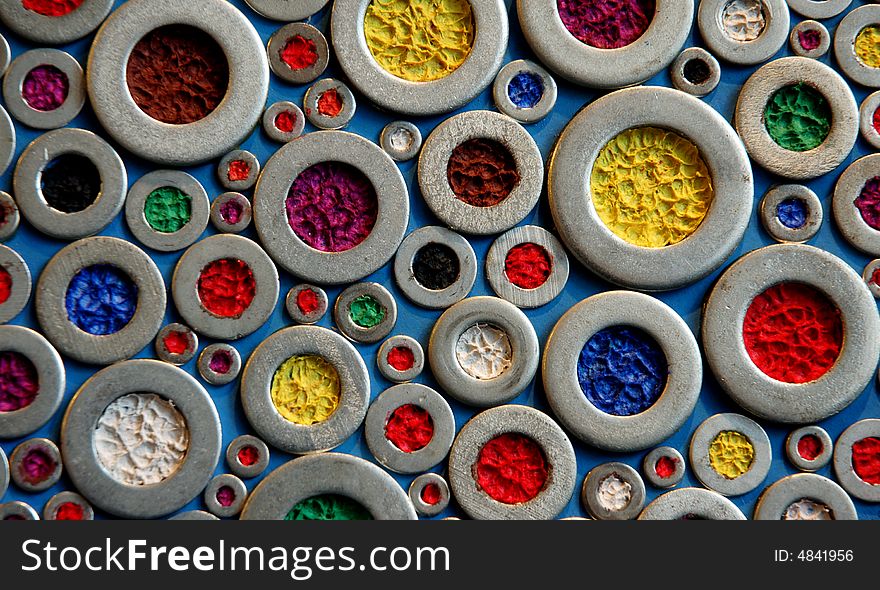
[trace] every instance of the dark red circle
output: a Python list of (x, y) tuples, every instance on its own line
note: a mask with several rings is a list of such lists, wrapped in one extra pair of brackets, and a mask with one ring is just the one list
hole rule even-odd
[(235, 502), (236, 494), (234, 490), (229, 486), (221, 486), (217, 491), (215, 497), (218, 504), (223, 507), (229, 507)]
[(441, 499), (441, 491), (439, 486), (435, 483), (429, 483), (421, 489), (420, 496), (421, 500), (427, 504), (432, 506), (438, 504)]
[(238, 451), (237, 458), (240, 464), (246, 467), (256, 464), (260, 459), (259, 451), (256, 447), (249, 445), (243, 447)]
[(821, 440), (816, 435), (808, 434), (801, 437), (797, 443), (797, 450), (799, 455), (804, 459), (810, 461), (814, 461), (821, 455), (824, 450), (824, 446)]

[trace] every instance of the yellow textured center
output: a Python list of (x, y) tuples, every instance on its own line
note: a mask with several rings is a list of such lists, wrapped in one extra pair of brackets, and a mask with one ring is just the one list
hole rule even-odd
[(880, 68), (880, 26), (876, 25), (869, 25), (861, 30), (857, 36), (854, 45), (854, 50), (859, 60), (868, 67), (876, 68)]
[(718, 473), (728, 479), (735, 479), (748, 472), (754, 459), (755, 453), (754, 447), (747, 437), (741, 433), (734, 431), (721, 431), (712, 441), (709, 448), (709, 459), (711, 467)]
[(456, 70), (466, 59), (470, 53), (474, 42), (475, 26), (471, 7), (468, 0), (372, 0), (367, 9), (364, 21), (364, 31), (367, 44), (373, 56), (382, 68), (397, 77), (414, 82), (427, 82), (441, 79)]
[(282, 363), (273, 376), (271, 388), (271, 399), (279, 413), (289, 421), (302, 425), (311, 425), (325, 421), (336, 411), (340, 402), (340, 379), (335, 367), (322, 357), (315, 355), (292, 356)]
[(592, 168), (590, 183), (593, 204), (601, 220), (614, 234), (632, 244), (643, 247), (658, 248), (678, 243), (693, 233), (704, 219), (714, 196), (712, 181), (706, 165), (694, 144), (676, 133), (652, 127), (640, 127), (627, 130), (617, 135), (602, 148)]

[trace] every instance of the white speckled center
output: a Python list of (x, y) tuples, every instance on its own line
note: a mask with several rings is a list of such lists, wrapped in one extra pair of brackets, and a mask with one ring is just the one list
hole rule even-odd
[(391, 133), (389, 140), (392, 148), (398, 151), (405, 151), (410, 149), (413, 144), (414, 140), (413, 134), (409, 130), (402, 128), (398, 128)]
[(486, 380), (495, 379), (509, 369), (512, 363), (512, 351), (510, 341), (506, 332), (493, 324), (477, 323), (466, 330), (460, 335), (456, 347), (456, 358), (462, 369), (469, 375), (480, 380)]
[(189, 432), (183, 415), (168, 401), (153, 393), (132, 393), (117, 398), (104, 411), (97, 423), (94, 438), (94, 447), (99, 463), (112, 478), (121, 483), (134, 486), (156, 484), (171, 476), (182, 464), (189, 446)]
[(610, 511), (617, 512), (626, 508), (632, 499), (632, 485), (628, 482), (619, 477), (617, 473), (612, 473), (600, 481), (597, 492), (600, 506), (605, 509)]
[(801, 499), (791, 504), (786, 510), (783, 516), (782, 520), (802, 520), (806, 521), (825, 520), (834, 520), (833, 514), (828, 506), (823, 503), (808, 499)]
[(759, 0), (730, 0), (724, 7), (721, 14), (721, 21), (723, 29), (726, 35), (735, 41), (744, 42), (754, 41), (762, 34), (766, 26), (766, 20), (763, 2)]

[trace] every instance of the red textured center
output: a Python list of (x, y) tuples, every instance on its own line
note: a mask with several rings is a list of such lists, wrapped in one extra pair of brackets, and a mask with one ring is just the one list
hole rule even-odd
[(420, 497), (422, 501), (429, 505), (435, 505), (441, 501), (441, 491), (439, 486), (435, 483), (430, 483), (423, 487), (420, 493)]
[(663, 479), (666, 479), (670, 477), (675, 473), (677, 461), (671, 457), (663, 456), (655, 463), (655, 471), (658, 476)]
[(407, 371), (413, 367), (415, 360), (413, 352), (410, 348), (403, 346), (395, 346), (387, 353), (387, 361), (389, 365), (399, 372)]
[(329, 117), (335, 117), (339, 115), (343, 108), (343, 101), (336, 89), (330, 89), (322, 93), (317, 102), (317, 107), (320, 114)]
[(407, 453), (418, 451), (428, 445), (433, 437), (434, 425), (430, 414), (424, 409), (413, 404), (406, 404), (394, 410), (386, 423), (385, 432), (387, 439), (398, 448)]
[(839, 356), (843, 342), (843, 330), (840, 312), (825, 295), (813, 287), (799, 283), (782, 283), (769, 288), (753, 300), (747, 311), (743, 326), (743, 336), (746, 349), (751, 359), (762, 372), (777, 380), (790, 383), (804, 383), (816, 380), (830, 370)]
[(218, 316), (228, 318), (239, 317), (250, 305), (256, 295), (256, 283), (253, 272), (245, 262), (235, 259), (221, 259), (210, 263), (202, 269), (198, 282), (198, 294), (203, 307), (208, 311)]
[(73, 502), (63, 502), (58, 508), (55, 515), (55, 520), (72, 520), (79, 521), (83, 520), (84, 514), (84, 509), (80, 504)]
[(296, 121), (296, 115), (290, 111), (283, 111), (277, 114), (274, 121), (275, 128), (284, 133), (290, 133), (293, 131)]
[(812, 51), (818, 48), (821, 44), (821, 35), (819, 31), (815, 29), (798, 30), (798, 41), (802, 48), (807, 51)]
[(533, 243), (523, 243), (511, 248), (505, 259), (505, 274), (510, 282), (523, 289), (534, 289), (543, 285), (551, 274), (552, 264), (550, 256), (544, 247)]
[(872, 121), (873, 126), (876, 132), (880, 133), (880, 107), (878, 107), (873, 114)]
[(478, 485), (493, 499), (506, 504), (516, 504), (528, 501), (536, 497), (543, 490), (548, 478), (548, 465), (541, 447), (529, 437), (516, 433), (507, 433), (498, 436), (486, 443), (480, 451), (476, 465), (476, 476)]
[(853, 468), (857, 476), (865, 482), (874, 485), (880, 485), (880, 438), (876, 437), (869, 437), (856, 442), (852, 447), (852, 458)]
[(11, 297), (12, 283), (12, 278), (9, 272), (4, 268), (0, 267), (0, 304), (4, 303)]
[(259, 452), (256, 447), (248, 445), (241, 448), (237, 454), (237, 458), (240, 464), (247, 467), (256, 464), (259, 460)]
[(804, 459), (809, 461), (813, 461), (823, 452), (824, 448), (822, 441), (816, 436), (811, 434), (807, 434), (799, 439), (797, 445), (798, 454)]
[(320, 307), (320, 300), (316, 292), (311, 289), (302, 289), (297, 295), (296, 300), (297, 306), (300, 312), (305, 315), (309, 315), (315, 312)]
[(243, 160), (234, 160), (229, 163), (227, 174), (228, 180), (234, 182), (247, 180), (250, 174), (251, 168), (250, 164)]
[(236, 497), (235, 491), (229, 486), (221, 486), (216, 493), (216, 499), (219, 504), (224, 507), (228, 507), (232, 505), (235, 501)]
[(165, 335), (162, 342), (167, 351), (172, 354), (179, 355), (184, 354), (187, 350), (189, 345), (189, 341), (187, 333), (179, 331), (172, 331)]
[(880, 286), (880, 267), (878, 267), (878, 268), (874, 270), (871, 276), (870, 282), (876, 285)]
[(72, 12), (81, 6), (85, 0), (22, 0), (22, 6), (27, 10), (38, 13), (40, 15), (53, 17), (64, 16)]
[(288, 65), (293, 70), (301, 70), (312, 66), (318, 61), (318, 55), (315, 42), (300, 35), (295, 35), (286, 42), (285, 46), (281, 49), (280, 54), (282, 61)]

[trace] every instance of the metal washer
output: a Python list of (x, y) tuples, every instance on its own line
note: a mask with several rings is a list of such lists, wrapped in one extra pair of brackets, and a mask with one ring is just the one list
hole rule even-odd
[[(513, 228), (497, 238), (489, 248), (485, 267), (488, 280), (494, 292), (500, 297), (522, 308), (535, 308), (547, 304), (559, 295), (567, 283), (569, 272), (568, 258), (563, 246), (556, 237), (541, 226), (527, 225)], [(506, 259), (511, 249), (516, 246), (529, 243), (535, 244), (543, 248), (551, 259), (551, 271), (544, 283), (533, 289), (524, 289), (511, 282), (506, 273)]]
[[(273, 73), (286, 82), (293, 84), (304, 84), (309, 83), (321, 76), (326, 69), (329, 62), (329, 48), (325, 37), (321, 31), (309, 24), (301, 22), (293, 22), (283, 26), (273, 33), (269, 40), (267, 48), (269, 66)], [(310, 66), (297, 70), (292, 69), (281, 57), (281, 53), (288, 41), (297, 35), (315, 44), (316, 62)]]
[[(191, 328), (183, 324), (174, 322), (166, 325), (161, 328), (157, 334), (154, 343), (158, 359), (165, 362), (178, 366), (188, 363), (195, 355), (198, 348), (198, 336)], [(173, 332), (183, 334), (186, 341), (186, 350), (182, 353), (175, 353), (170, 351), (165, 344), (164, 339)]]
[[(163, 321), (166, 307), (166, 294), (164, 281), (154, 261), (134, 244), (118, 238), (103, 236), (97, 236), (76, 241), (57, 252), (45, 266), (39, 278), (35, 295), (36, 316), (47, 338), (64, 354), (83, 363), (105, 365), (133, 356), (153, 340)], [(97, 336), (83, 331), (69, 319), (65, 300), (68, 287), (74, 275), (84, 268), (99, 264), (110, 264), (124, 272), (137, 287), (137, 307), (130, 321), (115, 333)]]
[[(162, 252), (172, 252), (187, 248), (199, 239), (207, 226), (210, 209), (207, 192), (197, 179), (186, 173), (178, 170), (157, 170), (145, 174), (132, 185), (125, 202), (125, 216), (128, 227), (137, 239), (147, 247)], [(191, 217), (182, 228), (175, 232), (169, 233), (161, 232), (153, 228), (146, 219), (145, 210), (147, 199), (155, 190), (168, 187), (176, 188), (190, 198)]]
[[(583, 483), (581, 493), (581, 502), (593, 518), (599, 520), (631, 520), (636, 518), (641, 512), (644, 506), (646, 494), (644, 483), (637, 470), (624, 463), (612, 462), (598, 465), (588, 472)], [(613, 510), (602, 505), (599, 495), (599, 488), (601, 483), (610, 476), (615, 476), (631, 486), (631, 498), (625, 506), (618, 510)]]
[(572, 35), (563, 24), (559, 15), (556, 0), (516, 0), (519, 22), (526, 39), (541, 61), (558, 74), (571, 81), (588, 87), (606, 89), (620, 88), (641, 83), (667, 67), (682, 48), (690, 32), (694, 17), (694, 3), (674, 0), (657, 0), (654, 16), (648, 28), (642, 36), (629, 45), (616, 49), (601, 49), (585, 44)]
[[(323, 327), (311, 326), (294, 326), (277, 331), (260, 343), (251, 355), (244, 368), (241, 384), (241, 399), (247, 419), (256, 432), (271, 445), (286, 452), (299, 454), (312, 453), (333, 449), (354, 433), (364, 420), (369, 400), (370, 383), (366, 365), (354, 346), (342, 336)], [(341, 387), (339, 405), (329, 418), (322, 422), (306, 426), (289, 421), (279, 413), (271, 398), (271, 386), (275, 372), (282, 363), (294, 355), (319, 355), (333, 365), (339, 375)]]
[[(670, 75), (673, 86), (681, 91), (696, 97), (702, 97), (712, 92), (717, 86), (721, 79), (721, 67), (716, 58), (702, 47), (689, 47), (681, 52), (676, 58), (670, 67)], [(686, 66), (695, 60), (704, 63), (708, 69), (708, 76), (702, 80), (691, 80), (685, 73)]]
[[(354, 116), (356, 111), (356, 102), (353, 92), (342, 82), (332, 78), (324, 78), (314, 83), (306, 92), (304, 98), (304, 111), (307, 118), (315, 127), (325, 130), (333, 130), (340, 129), (346, 126)], [(329, 91), (335, 91), (340, 99), (342, 107), (338, 114), (324, 114), (320, 108), (320, 99)]]
[[(303, 132), (305, 124), (305, 116), (299, 106), (289, 101), (279, 101), (268, 107), (264, 112), (262, 120), (263, 129), (267, 136), (274, 140), (282, 143), (286, 143), (295, 139), (301, 136)], [(293, 120), (293, 128), (289, 132), (279, 129), (276, 123), (276, 119), (280, 113), (288, 112)]]
[[(469, 234), (486, 235), (502, 232), (516, 225), (530, 213), (538, 202), (543, 187), (543, 159), (534, 139), (519, 123), (500, 113), (476, 110), (464, 112), (445, 120), (434, 129), (424, 143), (418, 162), (418, 181), (424, 200), (433, 213), (444, 223), (454, 230)], [(506, 198), (494, 206), (486, 207), (473, 206), (457, 198), (448, 181), (448, 164), (454, 148), (471, 139), (488, 139), (498, 142), (507, 149), (515, 162), (520, 179)]]
[[(515, 60), (505, 65), (496, 76), (493, 86), (493, 97), (496, 107), (502, 113), (523, 124), (535, 123), (545, 118), (553, 109), (556, 103), (558, 93), (557, 84), (549, 72), (539, 65), (529, 60)], [(542, 95), (534, 106), (526, 108), (520, 107), (513, 103), (509, 95), (509, 86), (513, 79), (521, 73), (530, 73), (540, 78), (543, 89)]]
[(868, 181), (877, 176), (880, 171), (880, 154), (874, 153), (860, 158), (851, 163), (843, 172), (838, 179), (835, 185), (832, 201), (832, 210), (838, 229), (852, 246), (872, 256), (880, 256), (880, 230), (875, 229), (866, 223), (854, 202), (859, 196)]
[(32, 285), (31, 273), (24, 259), (14, 250), (0, 243), (0, 268), (8, 274), (11, 280), (11, 286), (8, 298), (0, 304), (0, 324), (4, 324), (15, 318), (26, 306), (30, 297)]
[(361, 458), (341, 453), (326, 453), (298, 458), (285, 463), (264, 478), (251, 493), (240, 517), (241, 520), (282, 520), (297, 502), (322, 494), (341, 494), (359, 503), (377, 520), (417, 520), (416, 513), (407, 495), (396, 481), (379, 467)]
[(0, 78), (2, 78), (8, 68), (11, 58), (11, 50), (7, 40), (1, 33), (0, 35)]
[[(116, 516), (133, 519), (157, 518), (178, 510), (198, 495), (211, 479), (220, 455), (221, 435), (220, 419), (212, 399), (195, 378), (178, 368), (164, 362), (148, 359), (136, 359), (115, 364), (96, 373), (81, 386), (68, 406), (61, 427), (61, 447), (67, 472), (76, 488), (94, 505)], [(156, 484), (141, 486), (126, 485), (111, 477), (99, 462), (94, 450), (94, 434), (96, 424), (109, 404), (128, 393), (152, 392), (171, 402), (185, 419), (190, 438), (185, 458), (176, 471), (166, 479)]]
[(807, 499), (824, 504), (830, 509), (832, 520), (859, 520), (855, 505), (845, 490), (832, 480), (816, 474), (808, 473), (801, 473), (787, 476), (780, 479), (765, 489), (758, 499), (755, 509), (754, 520), (786, 520), (785, 515), (788, 507), (803, 499)]
[[(751, 164), (739, 138), (724, 118), (706, 103), (675, 89), (656, 87), (637, 87), (614, 92), (594, 101), (573, 118), (562, 133), (549, 159), (548, 194), (552, 216), (561, 238), (575, 257), (599, 275), (616, 284), (641, 290), (658, 291), (680, 288), (708, 275), (722, 264), (739, 244), (745, 232), (753, 206), (754, 190)], [(593, 204), (589, 180), (596, 157), (608, 142), (623, 131), (642, 126), (652, 126), (672, 130), (685, 136), (697, 146), (710, 171), (715, 189), (715, 197), (705, 218), (694, 233), (679, 243), (662, 248), (646, 248), (633, 245), (613, 234), (599, 217)]]
[(880, 299), (880, 282), (875, 282), (874, 275), (880, 268), (880, 259), (874, 259), (867, 264), (863, 270), (862, 277), (869, 289), (876, 299)]
[[(25, 148), (17, 163), (13, 179), (13, 189), (21, 214), (39, 231), (57, 239), (72, 240), (93, 235), (101, 231), (112, 222), (123, 207), (127, 190), (127, 174), (123, 161), (111, 145), (92, 132), (83, 129), (63, 128), (48, 132), (38, 137)], [(94, 202), (80, 212), (65, 213), (51, 207), (44, 198), (41, 187), (42, 172), (57, 157), (68, 154), (79, 155), (91, 161), (97, 170), (101, 180), (101, 189)]]
[[(217, 339), (236, 340), (252, 333), (260, 328), (271, 315), (279, 297), (279, 279), (277, 269), (269, 257), (257, 243), (245, 237), (232, 234), (218, 234), (201, 240), (189, 248), (178, 261), (172, 279), (172, 295), (177, 309), (184, 321), (200, 334)], [(256, 285), (255, 296), (246, 309), (238, 317), (221, 317), (207, 310), (201, 302), (198, 291), (198, 284), (203, 269), (211, 263), (223, 259), (240, 260), (246, 264), (252, 272)]]
[[(691, 330), (680, 316), (664, 303), (648, 295), (626, 291), (611, 291), (592, 296), (576, 304), (560, 318), (547, 340), (543, 354), (542, 369), (544, 388), (550, 405), (560, 422), (576, 437), (592, 446), (615, 452), (629, 452), (649, 448), (665, 440), (681, 428), (689, 418), (698, 400), (702, 382), (702, 363), (699, 348)], [(627, 416), (617, 416), (603, 412), (588, 400), (579, 383), (577, 365), (584, 345), (597, 332), (612, 326), (631, 326), (644, 331), (652, 337), (662, 350), (668, 365), (669, 372), (663, 392), (653, 405), (641, 413)]]
[[(449, 456), (449, 475), (452, 492), (459, 505), (471, 518), (486, 520), (514, 519), (547, 520), (555, 518), (569, 502), (576, 487), (577, 470), (575, 454), (571, 443), (563, 430), (547, 415), (532, 407), (517, 405), (506, 405), (486, 410), (476, 415), (463, 426), (456, 437)], [(491, 439), (506, 433), (521, 434), (530, 438), (541, 447), (549, 466), (548, 479), (543, 489), (531, 500), (518, 504), (505, 504), (490, 497), (476, 482), (475, 467), (481, 450)]]
[(789, 7), (794, 11), (808, 18), (817, 19), (825, 19), (834, 17), (845, 10), (851, 4), (852, 0), (787, 0)]
[[(41, 48), (27, 51), (19, 55), (11, 64), (4, 77), (2, 86), (4, 101), (11, 115), (20, 122), (35, 129), (53, 129), (64, 127), (80, 113), (86, 99), (85, 80), (83, 70), (77, 60), (67, 53), (56, 49)], [(51, 110), (43, 111), (32, 108), (25, 99), (22, 93), (23, 84), (28, 74), (35, 68), (44, 65), (53, 66), (65, 74), (68, 84), (68, 92), (61, 105)]]
[(466, 105), (488, 86), (501, 66), (508, 42), (509, 32), (507, 9), (502, 0), (470, 0), (476, 32), (470, 53), (461, 66), (443, 78), (428, 82), (413, 82), (399, 78), (383, 69), (373, 56), (365, 40), (364, 21), (367, 8), (372, 0), (339, 0), (334, 3), (331, 18), (331, 39), (342, 70), (355, 87), (380, 109), (417, 116), (440, 115)]
[(9, 115), (4, 108), (0, 105), (0, 175), (4, 174), (12, 160), (15, 153), (16, 143), (16, 131)]
[(13, 197), (4, 191), (0, 191), (0, 216), (3, 220), (0, 224), (0, 243), (13, 237), (20, 223), (20, 215), (18, 207)]
[[(767, 63), (750, 76), (743, 86), (738, 98), (735, 111), (735, 124), (750, 157), (758, 164), (767, 170), (782, 177), (801, 180), (815, 178), (833, 170), (847, 158), (853, 148), (858, 134), (859, 120), (858, 106), (846, 81), (830, 67), (817, 60), (797, 56), (781, 58)], [(820, 93), (826, 100), (832, 112), (832, 125), (828, 135), (820, 146), (804, 152), (797, 152), (785, 149), (774, 141), (768, 132), (764, 117), (766, 106), (771, 97), (780, 89), (800, 83), (805, 83)]]
[[(785, 448), (786, 456), (793, 465), (800, 470), (809, 472), (816, 471), (826, 466), (831, 460), (833, 452), (833, 443), (828, 433), (821, 427), (814, 425), (809, 425), (797, 429), (791, 432), (787, 437), (785, 443)], [(804, 437), (809, 435), (814, 436), (821, 442), (822, 449), (815, 459), (811, 460), (802, 456), (799, 451), (798, 446), (799, 441)]]
[(169, 518), (168, 520), (195, 521), (214, 521), (219, 520), (219, 518), (205, 511), (199, 510), (192, 510), (181, 512)]
[[(285, 300), (285, 307), (289, 315), (293, 321), (299, 324), (314, 324), (323, 318), (329, 306), (328, 299), (326, 292), (319, 287), (309, 284), (304, 283), (295, 286), (290, 289)], [(300, 309), (297, 300), (299, 293), (308, 289), (314, 293), (318, 301), (318, 306), (310, 313), (306, 313)]]
[[(339, 131), (323, 131), (310, 133), (296, 141), (281, 147), (267, 162), (254, 192), (254, 218), (259, 238), (269, 254), (282, 268), (295, 275), (320, 284), (337, 284), (354, 282), (378, 270), (393, 256), (405, 234), (409, 218), (409, 193), (400, 171), (391, 158), (374, 143), (355, 134)], [(358, 168), (369, 180), (375, 191), (378, 203), (378, 216), (371, 232), (359, 245), (342, 252), (324, 252), (311, 248), (296, 235), (288, 222), (285, 204), (291, 186), (300, 173), (314, 164), (335, 161)]]
[(722, 14), (729, 0), (700, 0), (697, 19), (702, 38), (711, 52), (724, 60), (739, 65), (752, 65), (761, 63), (773, 57), (785, 43), (788, 37), (790, 18), (788, 6), (785, 0), (761, 0), (760, 4), (765, 18), (765, 26), (756, 39), (746, 42), (736, 40), (728, 35), (722, 22)]
[[(260, 169), (260, 164), (256, 156), (247, 150), (237, 149), (229, 152), (220, 159), (217, 168), (217, 175), (220, 183), (227, 191), (240, 191), (247, 190), (253, 187), (259, 177)], [(238, 161), (244, 162), (248, 167), (248, 172), (246, 178), (239, 180), (233, 180), (229, 178), (230, 168), (231, 164)]]
[[(880, 349), (880, 324), (874, 299), (861, 277), (847, 264), (829, 252), (804, 244), (777, 244), (750, 252), (731, 265), (718, 280), (709, 295), (703, 311), (702, 338), (706, 359), (720, 385), (737, 404), (756, 416), (777, 422), (802, 424), (820, 421), (840, 411), (857, 398), (874, 376)], [(803, 283), (824, 293), (841, 312), (844, 328), (843, 348), (833, 367), (817, 380), (807, 383), (787, 383), (769, 377), (752, 362), (743, 342), (742, 327), (746, 313), (754, 298), (770, 287), (785, 282)]]
[[(241, 143), (258, 124), (268, 93), (269, 69), (267, 60), (254, 58), (265, 54), (262, 41), (248, 18), (233, 5), (223, 0), (143, 0), (123, 4), (106, 20), (97, 34), (90, 50), (87, 75), (88, 90), (92, 105), (100, 123), (115, 140), (130, 152), (156, 163), (175, 166), (197, 164), (220, 156)], [(226, 95), (217, 108), (203, 119), (187, 125), (170, 125), (154, 119), (141, 110), (132, 98), (124, 74), (128, 58), (135, 45), (148, 33), (163, 26), (174, 24), (191, 25), (210, 35), (222, 49), (228, 61), (230, 76)]]
[(56, 45), (72, 42), (88, 35), (107, 17), (114, 4), (114, 0), (86, 0), (77, 8), (62, 16), (46, 16), (25, 8), (23, 3), (14, 1), (0, 3), (0, 20), (11, 30), (32, 42)]
[[(408, 496), (419, 516), (430, 517), (436, 516), (448, 507), (450, 501), (451, 495), (448, 483), (442, 476), (436, 473), (425, 473), (416, 477), (412, 482), (408, 490)], [(440, 492), (440, 498), (438, 502), (434, 504), (430, 504), (424, 501), (421, 496), (423, 490), (428, 486), (433, 484), (437, 486)]]
[[(700, 482), (708, 488), (727, 496), (735, 496), (747, 493), (759, 486), (766, 478), (772, 462), (772, 452), (769, 439), (763, 428), (756, 422), (740, 414), (724, 413), (711, 416), (702, 422), (692, 434), (689, 450), (689, 458), (694, 474)], [(723, 431), (733, 431), (744, 435), (753, 446), (754, 456), (747, 471), (734, 479), (729, 479), (719, 473), (712, 467), (709, 457), (709, 448), (716, 436)]]
[(745, 516), (739, 508), (727, 498), (716, 492), (701, 488), (688, 487), (670, 491), (659, 496), (646, 507), (637, 520), (683, 520), (695, 517), (702, 520), (746, 520)]
[[(260, 439), (251, 435), (245, 434), (237, 437), (230, 442), (227, 448), (225, 456), (226, 460), (231, 472), (241, 478), (252, 478), (261, 475), (269, 465), (270, 457), (270, 452), (268, 446)], [(256, 462), (250, 465), (246, 465), (241, 462), (238, 457), (239, 451), (247, 447), (253, 447), (257, 452), (258, 457)]]
[[(455, 419), (451, 408), (444, 398), (434, 390), (422, 384), (407, 383), (393, 386), (385, 390), (372, 402), (366, 415), (364, 433), (368, 448), (379, 463), (391, 471), (404, 474), (412, 474), (424, 472), (434, 467), (446, 459), (456, 434)], [(403, 406), (411, 404), (428, 412), (433, 422), (433, 436), (425, 447), (412, 452), (406, 452), (397, 447), (386, 435), (387, 423), (394, 411)]]
[(28, 504), (20, 501), (11, 501), (0, 505), (0, 521), (8, 520), (13, 518), (17, 519), (33, 521), (41, 520), (35, 509)]
[[(335, 323), (343, 335), (359, 343), (374, 343), (386, 337), (392, 331), (397, 319), (397, 305), (393, 296), (382, 284), (369, 283), (356, 283), (343, 290), (337, 298), (334, 307), (333, 314)], [(364, 328), (356, 324), (351, 316), (350, 307), (354, 300), (362, 296), (372, 297), (380, 306), (385, 314), (382, 319), (376, 326)]]
[[(428, 349), (428, 359), (435, 378), (443, 391), (457, 400), (470, 406), (487, 407), (506, 403), (518, 396), (534, 379), (540, 354), (538, 341), (533, 324), (522, 311), (511, 303), (502, 299), (485, 296), (466, 298), (445, 311), (436, 322), (431, 332)], [(510, 342), (512, 365), (495, 378), (486, 380), (478, 379), (465, 372), (457, 359), (456, 346), (461, 334), (478, 323), (490, 324), (496, 326), (505, 332)]]
[[(197, 361), (197, 366), (199, 373), (205, 381), (212, 385), (224, 385), (235, 380), (240, 372), (242, 363), (240, 354), (236, 348), (229, 344), (225, 343), (215, 343), (204, 348)], [(220, 351), (227, 353), (231, 359), (231, 364), (227, 373), (219, 373), (213, 370), (210, 365), (213, 355)]]
[(39, 429), (50, 420), (60, 406), (65, 389), (66, 377), (65, 368), (59, 354), (40, 333), (25, 327), (9, 325), (0, 327), (0, 340), (4, 351), (16, 352), (28, 358), (36, 369), (39, 386), (38, 394), (31, 404), (23, 408), (9, 412), (0, 412), (0, 439), (13, 439), (25, 436)]
[[(380, 374), (385, 378), (395, 383), (401, 383), (411, 381), (420, 375), (424, 369), (425, 357), (423, 349), (418, 341), (408, 335), (394, 335), (384, 341), (377, 352), (377, 364)], [(400, 371), (391, 365), (388, 361), (388, 356), (391, 350), (399, 347), (406, 348), (413, 353), (413, 365), (408, 369)]]
[[(225, 192), (218, 196), (211, 204), (209, 216), (213, 226), (221, 233), (239, 233), (243, 231), (250, 225), (252, 218), (252, 207), (250, 202), (243, 194), (236, 192)], [(225, 219), (222, 210), (225, 204), (231, 202), (236, 202), (241, 209), (241, 216), (237, 223), (231, 223)]]
[(859, 127), (862, 138), (874, 149), (880, 149), (880, 132), (874, 126), (874, 117), (880, 107), (880, 91), (876, 91), (866, 97), (860, 106), (859, 112), (860, 116), (860, 123)]
[[(423, 141), (422, 134), (418, 127), (412, 123), (407, 121), (393, 121), (385, 126), (380, 135), (380, 139), (379, 143), (383, 150), (397, 162), (408, 161), (417, 156), (421, 149)], [(396, 145), (395, 141), (402, 141), (403, 145)]]
[(833, 462), (835, 474), (839, 483), (850, 495), (867, 502), (880, 502), (880, 485), (873, 485), (862, 480), (854, 471), (852, 460), (852, 448), (853, 444), (865, 438), (872, 437), (880, 437), (880, 419), (863, 419), (849, 426), (838, 438), (834, 448)]
[(8, 487), (9, 481), (9, 464), (5, 453), (0, 446), (0, 498), (3, 497)]
[[(805, 242), (813, 238), (821, 228), (824, 217), (822, 203), (814, 191), (803, 185), (791, 184), (773, 186), (764, 196), (759, 206), (759, 217), (766, 232), (775, 240), (782, 243), (792, 242), (797, 243)], [(789, 228), (781, 222), (778, 215), (778, 206), (783, 202), (790, 199), (800, 200), (806, 206), (807, 216), (804, 225), (798, 228)]]
[(295, 3), (288, 0), (245, 0), (248, 6), (256, 12), (265, 17), (273, 20), (282, 21), (296, 21), (303, 20), (318, 12), (327, 4), (329, 0), (299, 0)]
[[(16, 446), (9, 458), (9, 470), (12, 481), (19, 489), (29, 493), (35, 493), (44, 491), (52, 487), (60, 480), (63, 470), (63, 462), (58, 448), (54, 442), (45, 438), (34, 438), (22, 442)], [(29, 481), (23, 463), (28, 453), (35, 450), (42, 452), (55, 464), (52, 470), (45, 478), (38, 482)]]
[(837, 63), (842, 71), (852, 80), (857, 83), (870, 88), (880, 88), (880, 69), (866, 65), (856, 55), (854, 46), (857, 37), (862, 30), (868, 26), (880, 24), (880, 6), (868, 4), (856, 8), (849, 12), (837, 25), (834, 36), (834, 52)]
[[(468, 240), (452, 230), (438, 226), (425, 226), (417, 229), (406, 236), (397, 250), (394, 263), (394, 276), (398, 287), (408, 299), (420, 306), (430, 309), (444, 309), (467, 297), (473, 287), (477, 272), (477, 263), (474, 251)], [(429, 289), (419, 283), (412, 268), (415, 257), (421, 249), (430, 244), (438, 244), (449, 247), (455, 254), (459, 264), (459, 273), (455, 280), (445, 288), (440, 290)]]
[[(798, 23), (793, 27), (789, 38), (789, 42), (792, 52), (796, 55), (809, 58), (818, 59), (824, 56), (830, 48), (831, 42), (831, 37), (827, 28), (822, 24), (813, 20), (806, 20)], [(820, 41), (818, 46), (813, 49), (807, 49), (801, 44), (800, 37), (800, 32), (815, 31), (819, 36)]]
[[(678, 450), (669, 446), (662, 446), (654, 449), (647, 454), (643, 460), (642, 467), (645, 479), (653, 486), (659, 488), (670, 488), (679, 484), (682, 480), (685, 474), (686, 468), (684, 458)], [(663, 458), (669, 458), (674, 464), (674, 469), (672, 474), (667, 477), (661, 477), (656, 468), (657, 462)]]
[(83, 511), (81, 520), (88, 521), (94, 520), (94, 511), (90, 503), (80, 495), (71, 491), (62, 491), (50, 498), (45, 505), (43, 509), (43, 519), (48, 521), (53, 520), (57, 520), (57, 513), (59, 508), (66, 503), (72, 503), (81, 507)]
[[(213, 478), (206, 487), (203, 494), (203, 501), (209, 512), (220, 518), (226, 518), (233, 517), (240, 513), (247, 499), (248, 491), (243, 481), (234, 475), (230, 474), (222, 474)], [(233, 490), (234, 495), (233, 502), (228, 506), (222, 505), (216, 496), (222, 487), (228, 487)]]

